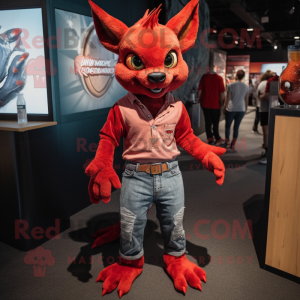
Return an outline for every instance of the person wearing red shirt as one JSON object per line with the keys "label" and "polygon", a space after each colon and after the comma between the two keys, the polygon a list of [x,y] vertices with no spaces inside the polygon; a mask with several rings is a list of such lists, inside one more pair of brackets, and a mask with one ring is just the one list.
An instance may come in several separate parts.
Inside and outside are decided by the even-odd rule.
{"label": "person wearing red shirt", "polygon": [[[220,105],[220,102],[224,102],[224,95],[225,89],[222,77],[214,73],[203,74],[198,89],[198,97],[199,101],[204,113],[205,122],[205,126],[207,138],[209,144],[220,143],[222,140],[219,134]],[[215,137],[215,143],[213,137]],[[211,130],[213,126],[213,131]]]}
{"label": "person wearing red shirt", "polygon": [[[279,81],[279,77],[274,71],[275,76],[274,74],[274,77],[273,77],[268,80],[266,88],[265,93],[268,93],[269,95],[270,89],[270,82],[275,81]],[[269,96],[268,94],[267,96]]]}

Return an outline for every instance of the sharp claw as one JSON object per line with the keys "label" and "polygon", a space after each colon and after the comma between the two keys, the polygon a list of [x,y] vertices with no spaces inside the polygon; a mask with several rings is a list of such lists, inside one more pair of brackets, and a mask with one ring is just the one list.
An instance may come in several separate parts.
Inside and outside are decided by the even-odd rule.
{"label": "sharp claw", "polygon": [[102,294],[103,297],[107,292],[105,289],[103,289]]}
{"label": "sharp claw", "polygon": [[187,289],[188,288],[184,287],[182,289],[185,295]]}
{"label": "sharp claw", "polygon": [[198,288],[201,292],[202,290],[201,284],[198,284],[197,286],[197,290]]}
{"label": "sharp claw", "polygon": [[121,289],[119,292],[119,297],[120,299],[123,295],[123,291]]}
{"label": "sharp claw", "polygon": [[19,34],[23,31],[21,29],[17,28],[15,29],[11,32],[11,36],[13,37],[19,35],[21,35]]}

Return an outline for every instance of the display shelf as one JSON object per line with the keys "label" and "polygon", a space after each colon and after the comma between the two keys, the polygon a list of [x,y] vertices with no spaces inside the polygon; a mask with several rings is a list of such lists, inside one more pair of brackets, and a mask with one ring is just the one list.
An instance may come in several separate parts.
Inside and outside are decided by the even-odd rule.
{"label": "display shelf", "polygon": [[45,127],[53,126],[57,125],[57,122],[51,121],[53,122],[32,121],[24,124],[20,124],[16,121],[0,121],[0,130],[8,131],[23,132],[30,130],[37,129]]}

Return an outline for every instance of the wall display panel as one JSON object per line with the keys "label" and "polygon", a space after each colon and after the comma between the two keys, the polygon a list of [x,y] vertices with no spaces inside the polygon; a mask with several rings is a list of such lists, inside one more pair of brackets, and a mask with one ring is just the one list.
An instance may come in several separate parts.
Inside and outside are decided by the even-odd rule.
{"label": "wall display panel", "polygon": [[235,77],[238,70],[243,70],[245,73],[244,81],[248,86],[249,84],[249,78],[250,60],[250,56],[248,55],[229,55],[231,56],[227,56],[227,65],[226,76],[227,84],[234,82],[235,82]]}
{"label": "wall display panel", "polygon": [[280,76],[283,70],[286,68],[287,64],[288,63],[264,63],[266,64],[262,64],[261,69],[261,73],[263,73],[267,71],[268,70],[270,70],[277,73],[278,76]]}
{"label": "wall display panel", "polygon": [[117,81],[115,77],[115,67],[118,60],[118,55],[106,50],[99,41],[95,31],[92,17],[85,16],[79,14],[56,9],[55,14],[57,39],[58,67],[60,102],[61,114],[64,115],[112,107],[117,100],[124,96],[127,92]]}
{"label": "wall display panel", "polygon": [[219,51],[214,51],[213,56],[213,70],[216,74],[220,75],[223,79],[224,86],[226,86],[226,57],[227,57],[226,53],[218,52]]}
{"label": "wall display panel", "polygon": [[45,59],[42,12],[42,8],[28,9],[0,10],[0,114],[17,114],[17,107],[16,103],[18,94],[22,93],[25,99],[27,112],[28,114],[49,115],[46,77],[52,74],[53,67],[49,60]]}

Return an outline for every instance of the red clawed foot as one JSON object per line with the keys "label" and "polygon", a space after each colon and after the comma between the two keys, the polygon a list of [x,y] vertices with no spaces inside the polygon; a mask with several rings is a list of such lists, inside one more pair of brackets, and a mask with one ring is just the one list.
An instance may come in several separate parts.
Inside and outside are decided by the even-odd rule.
{"label": "red clawed foot", "polygon": [[195,264],[191,262],[186,258],[185,254],[179,257],[175,257],[167,254],[165,254],[163,258],[164,258],[165,268],[170,277],[173,279],[175,288],[179,291],[183,292],[185,295],[187,288],[187,283],[192,287],[196,289],[202,290],[201,285],[201,280],[206,282],[206,274],[204,270],[199,267]]}
{"label": "red clawed foot", "polygon": [[113,291],[118,287],[118,293],[120,299],[124,294],[128,293],[134,280],[141,274],[144,261],[144,256],[139,259],[135,260],[125,260],[121,258],[119,263],[114,264],[109,266],[101,271],[96,281],[104,281],[103,286],[102,296]]}
{"label": "red clawed foot", "polygon": [[120,238],[120,221],[118,221],[115,225],[107,227],[108,228],[99,229],[93,236],[93,238],[96,238],[91,248],[94,249],[92,248],[98,247],[102,245],[113,241]]}

